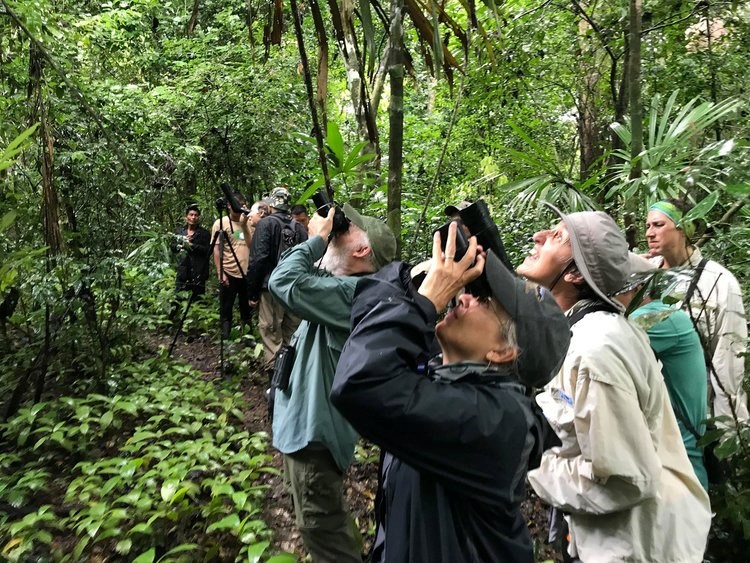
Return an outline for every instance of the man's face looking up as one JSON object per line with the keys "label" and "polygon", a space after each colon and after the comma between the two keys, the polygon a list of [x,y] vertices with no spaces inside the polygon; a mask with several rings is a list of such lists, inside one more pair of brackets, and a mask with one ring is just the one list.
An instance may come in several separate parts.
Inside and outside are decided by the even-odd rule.
{"label": "man's face looking up", "polygon": [[568,232],[562,220],[553,228],[537,232],[533,235],[534,247],[524,261],[517,269],[518,274],[545,287],[549,287],[570,263],[572,259],[572,248]]}
{"label": "man's face looking up", "polygon": [[250,211],[249,220],[251,225],[256,226],[265,215],[260,209],[257,203],[252,206]]}

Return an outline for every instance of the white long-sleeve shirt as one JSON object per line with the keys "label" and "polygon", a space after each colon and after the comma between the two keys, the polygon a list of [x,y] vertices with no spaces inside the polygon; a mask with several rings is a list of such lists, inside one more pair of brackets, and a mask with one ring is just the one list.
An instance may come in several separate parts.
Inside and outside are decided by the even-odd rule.
{"label": "white long-sleeve shirt", "polygon": [[701,562],[711,519],[709,498],[697,479],[688,459],[663,379],[646,334],[621,315],[605,312],[592,312],[574,325],[570,347],[560,372],[536,399],[563,444],[545,453],[539,468],[529,473],[529,481],[538,495],[548,503],[569,513],[572,550],[586,563],[621,561],[656,562]]}
{"label": "white long-sleeve shirt", "polygon": [[[709,378],[712,401],[710,405],[714,416],[724,415],[731,416],[731,412],[728,396],[732,399],[739,420],[749,419],[747,395],[742,388],[745,367],[744,356],[748,334],[744,306],[739,285],[736,279],[726,268],[711,260],[706,263],[690,301],[690,306],[684,309],[697,320],[698,329],[709,348],[710,355],[717,375],[726,393],[721,388],[713,375],[709,373]],[[691,256],[681,267],[697,268],[702,258],[699,248],[694,248]],[[685,279],[676,288],[676,296],[684,297],[690,283],[690,279]],[[654,257],[651,262],[661,267],[663,263],[663,257]],[[682,301],[678,306],[682,307]]]}

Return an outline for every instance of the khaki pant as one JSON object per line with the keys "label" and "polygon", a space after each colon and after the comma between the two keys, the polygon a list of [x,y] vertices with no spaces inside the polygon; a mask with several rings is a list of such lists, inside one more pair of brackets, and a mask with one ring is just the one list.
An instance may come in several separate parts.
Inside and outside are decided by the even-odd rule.
{"label": "khaki pant", "polygon": [[362,540],[353,520],[344,507],[343,484],[343,475],[335,463],[329,451],[322,447],[308,447],[292,454],[283,454],[285,477],[288,481],[293,499],[297,527],[300,531],[305,547],[311,556],[314,563],[361,563]]}
{"label": "khaki pant", "polygon": [[285,310],[282,304],[271,295],[266,289],[261,292],[258,314],[258,326],[264,348],[264,362],[267,368],[272,369],[275,356],[282,344],[288,344],[290,340],[300,323],[300,319]]}

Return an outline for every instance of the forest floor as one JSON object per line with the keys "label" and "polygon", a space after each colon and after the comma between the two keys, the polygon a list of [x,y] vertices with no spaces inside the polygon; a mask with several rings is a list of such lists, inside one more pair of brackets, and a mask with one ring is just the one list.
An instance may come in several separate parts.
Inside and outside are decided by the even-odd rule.
{"label": "forest floor", "polygon": [[[374,535],[373,509],[377,483],[378,449],[362,441],[358,447],[354,462],[347,473],[344,484],[348,507],[358,526],[363,539],[366,552]],[[262,476],[268,486],[263,513],[263,518],[274,533],[272,551],[287,551],[304,558],[305,552],[295,521],[291,497],[287,492],[282,477],[282,460],[279,452],[272,449],[272,466],[279,470],[279,475],[267,473]],[[178,339],[173,356],[189,363],[211,380],[221,380],[219,346],[212,338],[204,336],[190,338],[190,342],[184,337]],[[266,431],[270,436],[271,430],[265,393],[267,386],[266,376],[259,373],[251,367],[247,376],[240,379],[241,389],[249,405],[245,423],[248,431],[253,432]],[[547,509],[532,492],[528,492],[523,509],[537,554],[537,561],[559,561],[546,541],[547,533]],[[230,351],[233,344],[229,344]]]}

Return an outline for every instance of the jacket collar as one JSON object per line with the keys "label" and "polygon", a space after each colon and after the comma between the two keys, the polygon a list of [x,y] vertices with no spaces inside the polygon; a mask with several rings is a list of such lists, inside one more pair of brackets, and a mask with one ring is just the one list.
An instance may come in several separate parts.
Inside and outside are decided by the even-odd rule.
{"label": "jacket collar", "polygon": [[512,366],[508,364],[502,365],[490,365],[483,363],[468,361],[464,361],[438,366],[433,369],[431,375],[433,380],[451,384],[462,380],[479,382],[494,383],[504,383],[515,384],[522,388],[524,388],[513,375],[513,371]]}

